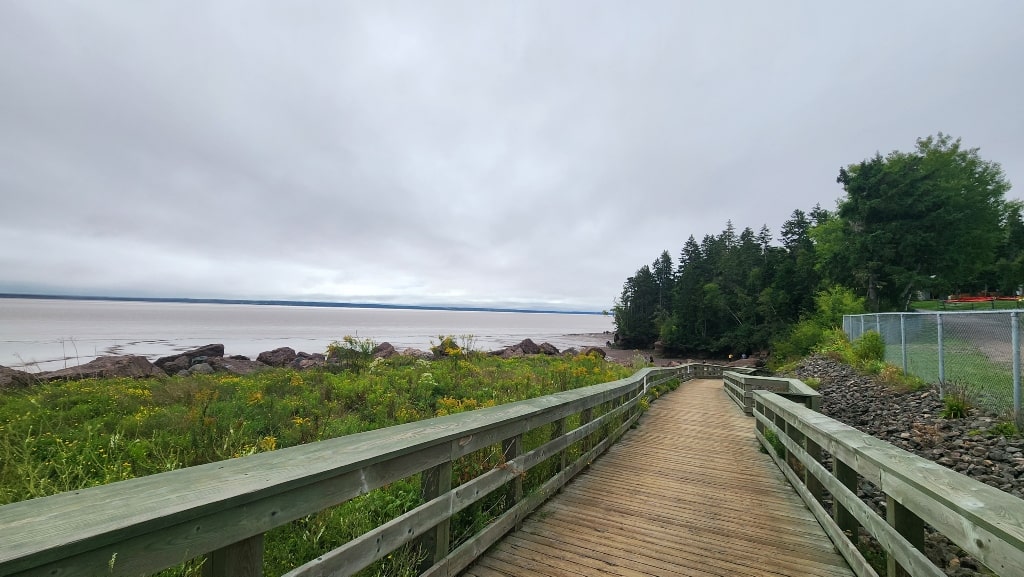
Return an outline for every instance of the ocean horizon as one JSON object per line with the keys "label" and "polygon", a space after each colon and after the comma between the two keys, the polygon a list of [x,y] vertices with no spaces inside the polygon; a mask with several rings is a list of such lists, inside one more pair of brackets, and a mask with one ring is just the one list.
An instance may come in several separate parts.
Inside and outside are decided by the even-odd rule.
{"label": "ocean horizon", "polygon": [[437,310],[530,313],[604,315],[608,311],[584,310],[580,309],[538,308],[507,306],[489,306],[449,304],[420,304],[332,301],[279,299],[194,298],[190,297],[162,297],[56,294],[16,293],[0,293],[0,299],[55,300],[103,301],[126,302],[146,302],[263,305],[348,308],[356,308],[412,310]]}
{"label": "ocean horizon", "polygon": [[399,349],[410,348],[427,349],[444,336],[457,336],[476,350],[495,350],[529,338],[538,343],[548,342],[561,350],[570,347],[600,346],[612,339],[613,321],[611,316],[580,312],[414,306],[410,307],[327,304],[323,305],[260,301],[226,302],[222,299],[132,299],[121,297],[82,299],[60,296],[48,298],[13,297],[7,294],[0,297],[0,365],[27,371],[53,370],[82,364],[99,356],[133,354],[153,360],[212,343],[224,344],[226,355],[242,355],[255,359],[260,352],[286,346],[309,353],[324,352],[329,344],[349,336],[392,344]]}

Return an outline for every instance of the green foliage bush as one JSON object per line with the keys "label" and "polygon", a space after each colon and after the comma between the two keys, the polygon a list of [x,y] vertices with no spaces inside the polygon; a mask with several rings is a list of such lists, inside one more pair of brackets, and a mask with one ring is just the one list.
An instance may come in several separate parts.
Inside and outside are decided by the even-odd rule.
{"label": "green foliage bush", "polygon": [[885,360],[885,345],[884,341],[879,333],[875,331],[867,331],[859,337],[852,343],[854,360],[859,363],[866,363]]}

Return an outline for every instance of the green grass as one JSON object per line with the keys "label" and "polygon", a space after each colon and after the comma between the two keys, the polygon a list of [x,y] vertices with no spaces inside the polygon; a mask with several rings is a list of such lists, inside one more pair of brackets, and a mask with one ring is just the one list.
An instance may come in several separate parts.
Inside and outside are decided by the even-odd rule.
{"label": "green grass", "polygon": [[[12,502],[247,455],[456,412],[472,410],[622,378],[634,371],[593,357],[536,357],[506,360],[461,352],[440,360],[426,361],[400,357],[357,364],[360,370],[297,372],[277,369],[243,377],[218,375],[145,379],[99,379],[47,384],[0,394],[0,505]],[[264,572],[269,575],[281,574],[420,504],[418,477],[413,477],[269,532],[266,539]],[[502,463],[501,445],[469,454],[452,465],[455,483]],[[458,535],[479,527],[502,510],[504,495],[497,494],[456,518],[452,531]],[[416,564],[417,552],[407,547],[360,574],[405,574]],[[552,431],[542,428],[524,437],[525,450],[543,443]],[[527,476],[527,484],[535,487],[556,464],[550,463]],[[198,575],[198,563],[192,562],[164,573],[168,575]]]}
{"label": "green grass", "polygon": [[[992,361],[975,346],[964,340],[947,338],[944,341],[945,380],[950,381],[957,380],[973,385],[977,388],[977,398],[973,401],[982,408],[999,413],[1007,412],[1013,408],[1013,391],[1012,364]],[[939,379],[939,362],[937,344],[909,344],[907,348],[908,372],[929,383],[937,383]],[[902,352],[899,344],[886,346],[886,361],[902,367]]]}

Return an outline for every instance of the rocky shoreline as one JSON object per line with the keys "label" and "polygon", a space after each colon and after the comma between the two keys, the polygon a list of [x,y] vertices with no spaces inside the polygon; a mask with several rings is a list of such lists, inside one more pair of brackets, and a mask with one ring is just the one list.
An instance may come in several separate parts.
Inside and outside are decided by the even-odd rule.
{"label": "rocky shoreline", "polygon": [[[819,378],[822,398],[822,413],[864,432],[1015,496],[1024,499],[1024,438],[1017,436],[1008,438],[1001,433],[999,416],[971,409],[964,419],[946,419],[942,417],[943,403],[936,388],[902,393],[825,356],[815,356],[805,359],[795,371],[797,378]],[[926,555],[949,576],[959,577],[982,575],[979,563],[941,535],[929,531],[926,541]],[[858,489],[858,495],[884,518],[885,514],[885,498],[872,484],[862,481]]]}
{"label": "rocky shoreline", "polygon": [[[76,380],[90,378],[114,378],[119,377],[138,378],[222,373],[238,375],[247,375],[257,371],[285,367],[298,370],[345,364],[343,350],[328,354],[296,351],[290,347],[281,347],[260,353],[255,360],[243,355],[225,356],[225,345],[215,343],[161,358],[151,362],[145,357],[136,355],[114,355],[102,356],[84,364],[59,370],[30,373],[0,366],[0,390],[26,387],[41,382]],[[560,355],[597,354],[605,359],[606,351],[599,347],[586,347],[581,350],[571,347],[561,351],[549,343],[536,344],[529,338],[520,342],[487,353],[505,358],[514,358],[529,355]],[[438,345],[429,351],[412,348],[398,350],[389,343],[385,342],[374,347],[370,353],[374,359],[402,356],[431,360],[448,355],[452,352]]]}

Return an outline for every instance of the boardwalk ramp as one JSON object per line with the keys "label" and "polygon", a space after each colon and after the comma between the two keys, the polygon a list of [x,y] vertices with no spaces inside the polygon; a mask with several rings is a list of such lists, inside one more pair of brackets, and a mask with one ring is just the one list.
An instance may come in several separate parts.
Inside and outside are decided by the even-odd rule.
{"label": "boardwalk ramp", "polygon": [[845,576],[853,574],[810,512],[769,456],[759,451],[750,418],[726,396],[720,379],[692,380],[653,404],[638,426],[524,523],[521,529],[507,536],[463,574],[476,577],[615,575],[619,576]]}

